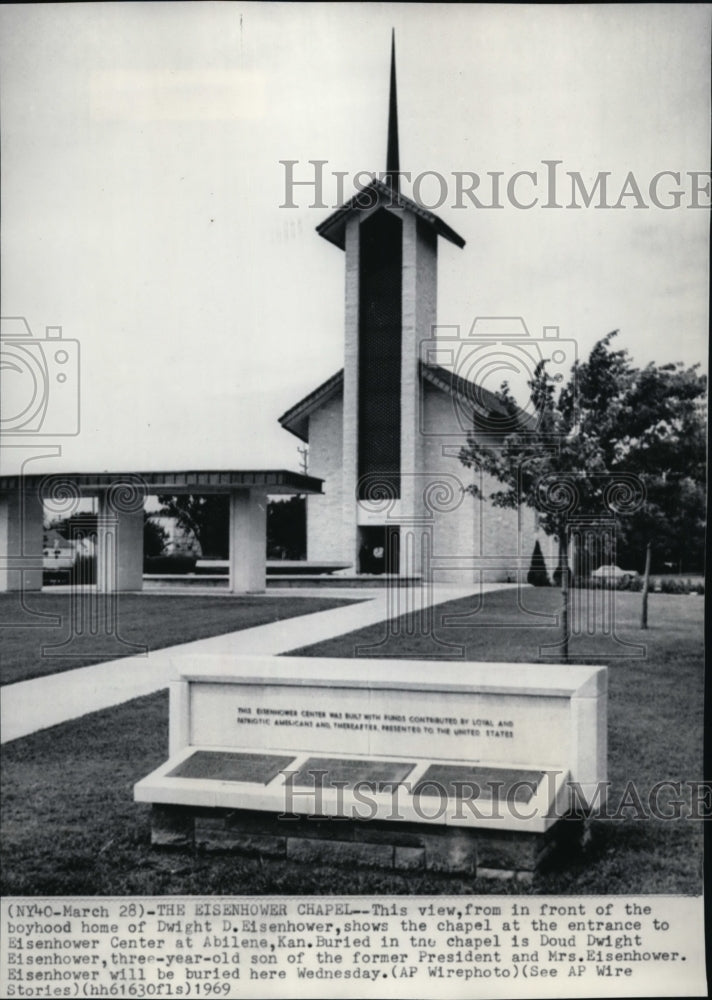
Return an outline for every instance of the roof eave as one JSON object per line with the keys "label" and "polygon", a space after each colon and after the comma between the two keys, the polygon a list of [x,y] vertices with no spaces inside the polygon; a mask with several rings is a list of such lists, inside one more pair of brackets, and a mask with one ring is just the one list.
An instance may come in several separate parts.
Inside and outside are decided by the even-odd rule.
{"label": "roof eave", "polygon": [[363,204],[363,196],[375,192],[381,204],[388,209],[394,211],[410,211],[434,230],[437,234],[460,248],[465,247],[465,240],[433,212],[400,194],[395,192],[375,178],[366,188],[356,194],[316,227],[317,233],[340,249],[345,250],[345,229],[348,218],[359,212],[371,211],[377,206],[371,203]]}
{"label": "roof eave", "polygon": [[310,415],[317,409],[335,395],[343,385],[343,368],[328,379],[305,397],[291,407],[279,417],[278,421],[282,427],[306,443],[309,441],[308,422]]}

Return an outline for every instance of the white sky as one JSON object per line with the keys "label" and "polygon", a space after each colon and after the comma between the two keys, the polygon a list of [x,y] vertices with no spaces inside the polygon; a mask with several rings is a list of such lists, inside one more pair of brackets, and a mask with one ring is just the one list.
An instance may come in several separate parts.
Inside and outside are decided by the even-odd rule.
{"label": "white sky", "polygon": [[[607,169],[614,200],[632,169],[643,191],[659,170],[709,171],[710,5],[652,4],[570,6],[225,3],[6,5],[0,11],[0,126],[2,130],[2,314],[26,316],[37,338],[52,324],[81,344],[81,434],[62,440],[62,456],[41,466],[49,471],[232,467],[299,468],[298,441],[277,425],[278,415],[343,365],[343,254],[313,231],[331,210],[309,208],[309,191],[297,188],[298,209],[284,209],[284,160],[326,159],[330,170],[384,169],[390,29],[396,28],[401,160],[404,171],[491,171],[543,170],[541,160],[557,159],[589,180]],[[437,213],[468,241],[464,251],[440,240],[438,322],[468,328],[476,315],[522,315],[533,335],[553,324],[584,354],[613,327],[639,364],[679,360],[706,365],[709,211],[690,209],[690,182],[680,209],[614,210],[454,209],[450,198]],[[3,449],[3,466],[11,472],[20,453]],[[327,184],[327,203],[332,204],[336,186]]]}

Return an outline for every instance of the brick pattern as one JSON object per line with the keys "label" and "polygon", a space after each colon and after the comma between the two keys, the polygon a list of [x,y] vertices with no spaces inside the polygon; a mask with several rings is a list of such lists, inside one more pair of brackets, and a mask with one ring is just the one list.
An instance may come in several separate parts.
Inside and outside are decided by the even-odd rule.
{"label": "brick pattern", "polygon": [[[437,241],[435,235],[410,213],[403,213],[401,427],[401,516],[417,530],[417,525],[428,513],[423,499],[429,479],[447,473],[466,484],[472,476],[455,455],[447,456],[442,453],[443,444],[466,444],[452,397],[432,386],[422,387],[417,382],[421,341],[431,339],[437,306]],[[334,398],[310,418],[310,473],[324,479],[324,496],[308,499],[308,559],[347,560],[357,567],[358,534],[356,501],[358,434],[357,406],[359,341],[359,226],[363,218],[356,214],[347,222],[345,238],[345,345],[343,397]],[[525,579],[535,539],[533,512],[500,509],[465,494],[453,509],[433,512],[433,553],[452,558],[471,555],[473,560],[433,572],[435,582],[515,582],[518,560]],[[408,572],[419,573],[420,544],[415,544],[416,565],[407,564]],[[406,544],[401,544],[401,573],[406,571]],[[474,563],[481,556],[486,562]]]}
{"label": "brick pattern", "polygon": [[373,867],[409,871],[427,871],[475,877],[531,877],[537,868],[558,849],[570,856],[576,851],[584,827],[561,822],[545,835],[507,831],[494,832],[418,823],[398,823],[290,816],[284,817],[252,811],[154,805],[152,812],[152,844],[157,847],[192,848],[207,852],[233,852],[248,855],[288,859],[299,863]]}
{"label": "brick pattern", "polygon": [[345,315],[344,338],[344,385],[342,431],[342,515],[340,551],[344,559],[352,562],[357,568],[358,543],[356,495],[357,491],[358,443],[357,435],[359,339],[359,255],[360,237],[359,218],[358,214],[347,221],[345,237]]}
{"label": "brick pattern", "polygon": [[[484,565],[483,579],[487,582],[516,582],[517,562],[522,567],[524,583],[536,537],[534,512],[524,508],[519,511],[496,507],[461,491],[444,511],[433,511],[432,526],[434,555],[460,559],[458,568],[437,570],[434,576],[436,582],[470,583],[479,581],[479,565]],[[355,560],[352,542],[356,532],[354,506],[352,528],[347,531],[343,525],[353,505],[343,501],[344,468],[342,447],[344,411],[342,395],[334,397],[310,417],[310,473],[324,479],[324,495],[308,497],[308,559]],[[443,444],[464,445],[453,401],[450,396],[426,382],[421,389],[417,439],[407,446],[418,448],[420,465],[411,481],[415,486],[413,499],[409,502],[421,517],[427,512],[423,499],[429,482],[434,483],[445,474],[457,492],[472,482],[474,473],[464,467],[457,456],[443,454]],[[552,541],[542,536],[539,541],[546,556],[552,551]],[[486,493],[498,487],[493,480],[484,477],[482,487]],[[548,558],[550,574],[555,566],[555,555]],[[474,558],[463,563],[460,558],[467,553]]]}
{"label": "brick pattern", "polygon": [[343,489],[342,434],[343,396],[340,392],[309,417],[309,474],[324,480],[323,495],[310,495],[307,499],[307,555],[309,560],[347,560],[351,554],[344,550],[343,539]]}
{"label": "brick pattern", "polygon": [[[470,562],[460,562],[459,568],[436,570],[433,578],[439,582],[478,582],[479,570],[483,566],[482,579],[486,582],[515,582],[518,563],[528,569],[535,538],[534,513],[524,507],[520,511],[494,507],[488,500],[477,499],[468,493],[461,492],[460,499],[446,505],[448,509],[435,512],[433,523],[433,552],[435,556],[455,558],[472,555]],[[443,446],[459,448],[466,443],[454,402],[450,396],[425,382],[421,389],[422,455],[422,471],[435,482],[439,475],[451,477],[456,482],[455,489],[464,489],[474,481],[475,473],[463,466],[456,454],[444,454]],[[483,477],[480,485],[485,495],[500,487],[491,477]]]}

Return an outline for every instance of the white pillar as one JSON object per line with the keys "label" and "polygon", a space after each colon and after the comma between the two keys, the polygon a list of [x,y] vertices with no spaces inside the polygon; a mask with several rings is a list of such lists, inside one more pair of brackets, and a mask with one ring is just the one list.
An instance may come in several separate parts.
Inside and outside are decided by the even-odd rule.
{"label": "white pillar", "polygon": [[233,491],[230,495],[229,558],[229,584],[231,592],[263,592],[266,586],[266,519],[267,499],[264,494],[247,489]]}
{"label": "white pillar", "polygon": [[37,493],[33,491],[24,492],[20,487],[0,494],[0,592],[15,591],[38,591],[42,589],[43,553],[43,505]]}
{"label": "white pillar", "polygon": [[342,423],[343,442],[342,449],[342,512],[341,539],[337,556],[357,569],[359,557],[358,524],[358,442],[359,438],[358,389],[360,292],[359,280],[360,222],[358,214],[347,221],[345,233],[345,314],[344,377]]}
{"label": "white pillar", "polygon": [[[436,320],[437,270],[437,236],[421,224],[413,213],[407,212],[403,214],[402,257],[402,295],[401,422],[400,454],[401,490],[400,515],[404,526],[426,525],[432,520],[425,498],[430,470],[424,464],[424,442],[420,422],[422,418],[423,391],[419,378],[419,363],[422,342],[432,340]],[[410,562],[406,562],[406,546],[402,547],[400,573],[420,575],[424,572],[422,538],[418,537]],[[416,528],[415,532],[419,537],[422,533]]]}
{"label": "white pillar", "polygon": [[97,586],[99,591],[105,593],[143,590],[143,540],[144,520],[143,503],[136,509],[120,509],[105,492],[99,497],[99,510],[97,528]]}

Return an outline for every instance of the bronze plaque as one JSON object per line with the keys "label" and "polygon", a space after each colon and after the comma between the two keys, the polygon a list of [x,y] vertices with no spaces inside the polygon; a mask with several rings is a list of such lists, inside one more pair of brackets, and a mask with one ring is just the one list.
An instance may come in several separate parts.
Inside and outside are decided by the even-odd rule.
{"label": "bronze plaque", "polygon": [[413,769],[414,764],[377,760],[366,760],[325,757],[311,757],[303,765],[294,778],[294,784],[302,787],[342,788],[351,789],[355,786],[368,787],[377,791],[387,791],[402,782]]}
{"label": "bronze plaque", "polygon": [[217,780],[253,783],[266,785],[294,760],[294,756],[282,756],[271,754],[215,751],[196,751],[166,776],[171,777]]}
{"label": "bronze plaque", "polygon": [[469,799],[482,799],[528,803],[546,772],[539,771],[489,767],[453,765],[443,763],[430,765],[413,791],[413,795],[422,795]]}

